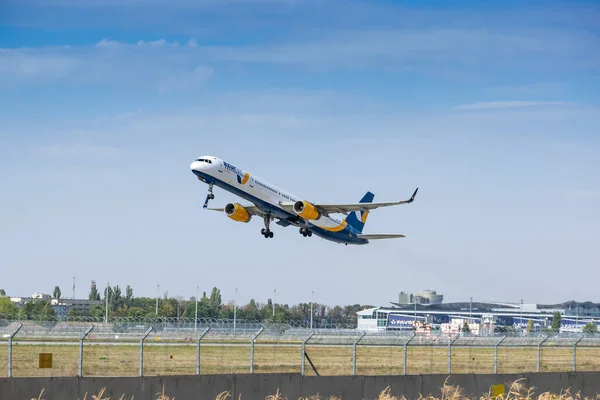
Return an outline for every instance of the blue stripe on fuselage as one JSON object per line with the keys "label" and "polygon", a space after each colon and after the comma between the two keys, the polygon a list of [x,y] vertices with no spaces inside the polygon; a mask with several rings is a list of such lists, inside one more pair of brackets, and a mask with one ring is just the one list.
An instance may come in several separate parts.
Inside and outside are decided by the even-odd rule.
{"label": "blue stripe on fuselage", "polygon": [[[264,212],[270,213],[274,217],[280,218],[285,220],[296,226],[304,226],[304,220],[296,215],[288,212],[272,204],[258,198],[215,177],[195,170],[192,172],[207,183],[211,183],[221,188],[237,195],[253,203]],[[309,223],[311,231],[316,235],[324,239],[339,243],[348,244],[367,244],[369,240],[358,238],[353,228],[349,225],[341,231],[337,232],[332,232]]]}

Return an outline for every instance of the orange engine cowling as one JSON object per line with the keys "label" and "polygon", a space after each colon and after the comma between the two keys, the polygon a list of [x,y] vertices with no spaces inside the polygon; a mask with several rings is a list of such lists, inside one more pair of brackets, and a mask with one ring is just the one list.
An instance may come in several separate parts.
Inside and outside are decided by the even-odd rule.
{"label": "orange engine cowling", "polygon": [[293,210],[296,214],[303,218],[310,220],[318,220],[321,216],[317,209],[310,203],[305,201],[298,201],[294,203]]}
{"label": "orange engine cowling", "polygon": [[237,203],[230,203],[225,206],[225,214],[230,218],[238,222],[242,222],[246,223],[250,221],[251,216],[244,207]]}

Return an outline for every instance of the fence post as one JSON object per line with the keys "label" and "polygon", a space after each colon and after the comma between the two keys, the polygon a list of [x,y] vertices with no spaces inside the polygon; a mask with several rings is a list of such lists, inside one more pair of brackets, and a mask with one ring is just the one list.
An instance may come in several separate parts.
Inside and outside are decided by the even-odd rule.
{"label": "fence post", "polygon": [[197,342],[196,362],[196,374],[199,375],[200,373],[200,342],[203,337],[207,334],[210,329],[210,327],[207,327],[203,333],[198,337]]}
{"label": "fence post", "polygon": [[549,335],[545,335],[543,340],[542,341],[538,343],[537,350],[537,366],[536,371],[539,372],[540,372],[541,362],[541,345],[548,339]]}
{"label": "fence post", "polygon": [[459,332],[453,339],[449,341],[448,346],[448,374],[451,374],[451,347],[454,342],[455,341],[459,338],[461,334]]}
{"label": "fence post", "polygon": [[252,338],[251,344],[251,348],[250,367],[250,371],[251,375],[253,373],[254,355],[254,343],[257,337],[261,334],[264,329],[264,327],[261,327],[257,334]]}
{"label": "fence post", "polygon": [[499,342],[494,345],[494,374],[497,374],[497,357],[498,347],[507,337],[508,336],[504,336]]}
{"label": "fence post", "polygon": [[356,350],[358,342],[365,336],[366,332],[363,332],[361,336],[354,342],[353,347],[353,371],[352,375],[355,376],[356,374]]}
{"label": "fence post", "polygon": [[79,355],[78,372],[78,376],[82,378],[83,360],[83,350],[84,340],[94,327],[94,325],[91,325],[81,337],[80,340]]}
{"label": "fence post", "polygon": [[22,327],[24,325],[21,323],[19,323],[18,327],[11,333],[8,339],[8,378],[12,377],[12,341],[14,337]]}
{"label": "fence post", "polygon": [[407,346],[410,341],[416,336],[416,333],[413,333],[411,337],[404,343],[403,361],[403,375],[406,375],[407,373]]}
{"label": "fence post", "polygon": [[140,346],[139,365],[139,376],[142,377],[143,375],[143,342],[153,329],[152,325],[145,333],[143,337],[140,340]]}
{"label": "fence post", "polygon": [[301,375],[304,376],[305,372],[305,346],[306,344],[315,333],[314,330],[302,343],[302,347],[301,370]]}
{"label": "fence post", "polygon": [[580,337],[575,343],[573,346],[573,370],[575,373],[576,369],[576,349],[578,344],[583,338],[584,337]]}

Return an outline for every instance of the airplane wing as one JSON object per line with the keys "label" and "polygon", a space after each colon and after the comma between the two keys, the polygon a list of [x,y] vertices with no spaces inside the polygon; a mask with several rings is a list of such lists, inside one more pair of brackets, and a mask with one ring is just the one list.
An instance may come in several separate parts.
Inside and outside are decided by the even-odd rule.
{"label": "airplane wing", "polygon": [[[334,213],[348,214],[348,213],[356,211],[367,211],[383,207],[412,203],[414,200],[419,189],[417,188],[410,199],[401,201],[393,202],[363,203],[341,204],[324,204],[314,203],[313,206],[323,214],[326,215]],[[283,203],[280,203],[281,207],[292,213],[294,203],[290,202]]]}
{"label": "airplane wing", "polygon": [[361,238],[369,240],[383,239],[400,238],[404,238],[405,236],[406,235],[398,234],[359,234],[358,237]]}

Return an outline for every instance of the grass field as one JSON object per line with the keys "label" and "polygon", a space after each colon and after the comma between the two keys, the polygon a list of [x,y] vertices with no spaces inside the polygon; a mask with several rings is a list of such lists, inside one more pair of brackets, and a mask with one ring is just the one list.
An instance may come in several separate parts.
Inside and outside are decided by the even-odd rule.
{"label": "grass field", "polygon": [[[75,376],[78,372],[79,347],[75,343],[67,345],[35,345],[13,344],[13,376]],[[84,347],[83,374],[87,376],[136,376],[139,372],[139,345],[106,345],[86,343]],[[184,346],[144,346],[144,375],[196,374],[196,344],[189,344]],[[201,374],[228,373],[250,373],[250,346],[202,345],[200,362]],[[302,355],[300,346],[278,346],[274,344],[255,345],[254,373],[299,373],[301,369]],[[403,347],[387,347],[357,346],[357,375],[403,374]],[[352,347],[316,346],[306,345],[306,352],[321,375],[352,375]],[[448,373],[448,347],[408,346],[407,351],[407,374]],[[452,373],[494,373],[494,356],[492,348],[470,347],[453,347],[452,352]],[[498,373],[535,372],[537,365],[537,348],[499,347],[498,352]],[[573,352],[571,347],[542,346],[540,364],[542,372],[572,370]],[[600,348],[578,347],[576,365],[578,371],[600,370]],[[40,369],[38,363],[38,353],[53,353],[53,364],[51,369]],[[0,349],[0,376],[7,376],[7,346],[3,342]],[[307,360],[305,366],[305,375],[315,375]]]}

